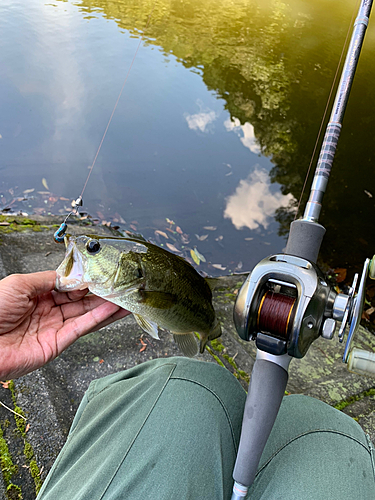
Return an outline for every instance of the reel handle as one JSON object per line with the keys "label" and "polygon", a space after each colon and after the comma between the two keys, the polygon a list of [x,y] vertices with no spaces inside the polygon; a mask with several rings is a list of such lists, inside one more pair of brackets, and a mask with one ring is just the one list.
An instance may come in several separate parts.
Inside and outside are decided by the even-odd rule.
{"label": "reel handle", "polygon": [[274,424],[286,388],[288,377],[288,368],[291,357],[287,354],[279,356],[274,356],[263,351],[257,350],[257,355],[252,374],[244,412],[239,449],[233,474],[235,482],[233,489],[232,500],[238,500],[245,497],[249,488],[254,480],[260,459],[267,440]]}

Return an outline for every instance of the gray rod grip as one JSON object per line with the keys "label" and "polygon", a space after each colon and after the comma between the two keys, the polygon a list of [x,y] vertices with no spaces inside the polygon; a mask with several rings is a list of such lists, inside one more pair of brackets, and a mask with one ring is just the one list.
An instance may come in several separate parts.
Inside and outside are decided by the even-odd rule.
{"label": "gray rod grip", "polygon": [[311,262],[316,263],[320,248],[325,232],[325,228],[317,223],[301,219],[291,222],[290,231],[285,251],[285,254],[292,255],[306,259]]}
{"label": "gray rod grip", "polygon": [[288,378],[288,374],[286,370],[280,366],[272,362],[260,359],[257,359],[254,365],[244,412],[240,442],[239,449],[233,475],[234,480],[240,484],[248,487],[253,483],[261,456],[267,440],[274,424],[285,390]]}

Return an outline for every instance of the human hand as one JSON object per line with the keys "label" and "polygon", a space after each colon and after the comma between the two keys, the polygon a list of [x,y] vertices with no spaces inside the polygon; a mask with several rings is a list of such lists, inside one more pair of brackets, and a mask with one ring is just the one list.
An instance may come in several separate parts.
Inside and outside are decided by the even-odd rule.
{"label": "human hand", "polygon": [[56,276],[55,270],[35,273],[11,275],[0,281],[0,379],[16,378],[26,374],[42,366],[55,358],[72,343],[80,337],[86,334],[97,330],[131,313],[114,304],[94,295],[86,296],[88,290],[73,291],[68,293],[54,291]]}

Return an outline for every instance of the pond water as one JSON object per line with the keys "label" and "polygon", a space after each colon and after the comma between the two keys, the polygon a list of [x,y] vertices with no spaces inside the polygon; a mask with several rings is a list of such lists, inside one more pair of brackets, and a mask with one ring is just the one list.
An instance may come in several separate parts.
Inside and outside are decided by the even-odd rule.
{"label": "pond water", "polygon": [[[249,271],[261,258],[284,249],[289,223],[294,217],[295,203],[299,198],[342,47],[357,2],[346,0],[315,1],[245,0],[122,0],[107,2],[103,0],[2,0],[0,7],[0,173],[0,209],[41,214],[66,214],[71,200],[78,197],[135,54],[150,13],[151,18],[84,194],[84,210],[95,219],[138,233],[191,259],[195,247],[196,268],[211,275]],[[320,220],[327,230],[320,258],[327,267],[360,270],[364,258],[375,253],[374,210],[375,206],[374,165],[375,98],[372,93],[375,77],[375,24],[370,20]],[[199,254],[206,258],[197,265]],[[310,181],[302,205],[306,202]]]}

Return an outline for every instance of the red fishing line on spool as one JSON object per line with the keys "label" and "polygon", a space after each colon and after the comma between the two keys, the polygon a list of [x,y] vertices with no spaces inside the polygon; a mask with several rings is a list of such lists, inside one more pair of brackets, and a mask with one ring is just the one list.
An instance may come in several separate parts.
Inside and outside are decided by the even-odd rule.
{"label": "red fishing line on spool", "polygon": [[258,318],[257,325],[260,332],[269,333],[277,337],[286,338],[289,324],[292,316],[293,308],[296,299],[290,296],[278,293],[267,291],[263,296],[261,300],[258,312]]}

